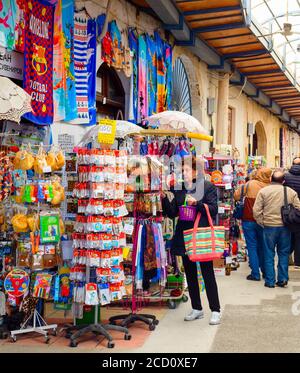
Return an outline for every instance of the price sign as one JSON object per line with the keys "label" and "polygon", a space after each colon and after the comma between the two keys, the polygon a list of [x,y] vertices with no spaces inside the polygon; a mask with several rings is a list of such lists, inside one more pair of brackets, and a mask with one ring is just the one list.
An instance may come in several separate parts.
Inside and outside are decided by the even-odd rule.
{"label": "price sign", "polygon": [[221,206],[219,206],[218,209],[218,213],[220,214],[224,214],[225,212],[225,208]]}
{"label": "price sign", "polygon": [[117,124],[116,120],[103,119],[99,121],[98,138],[98,142],[104,144],[108,144],[112,145],[113,144],[115,140],[116,130],[116,124]]}

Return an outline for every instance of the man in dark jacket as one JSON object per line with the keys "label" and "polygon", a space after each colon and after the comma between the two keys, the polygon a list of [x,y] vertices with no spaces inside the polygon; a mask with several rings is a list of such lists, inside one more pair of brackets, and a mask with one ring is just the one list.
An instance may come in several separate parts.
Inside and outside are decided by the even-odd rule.
{"label": "man in dark jacket", "polygon": [[[299,199],[300,197],[300,157],[298,157],[293,160],[293,164],[290,169],[285,175],[285,185],[291,188],[297,192]],[[292,244],[291,251],[294,251],[294,265],[300,269],[300,231],[298,232],[292,233]]]}

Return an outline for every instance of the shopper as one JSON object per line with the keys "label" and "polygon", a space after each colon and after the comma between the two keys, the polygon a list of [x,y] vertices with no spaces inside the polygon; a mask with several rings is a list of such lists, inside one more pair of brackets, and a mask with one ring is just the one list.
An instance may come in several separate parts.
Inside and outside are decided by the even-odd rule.
{"label": "shopper", "polygon": [[[272,172],[271,168],[261,168],[256,173],[252,172],[250,181],[244,185],[244,194],[245,198],[244,203],[244,208],[242,220],[242,226],[247,248],[249,259],[249,265],[252,272],[247,276],[247,280],[256,281],[260,281],[260,269],[264,278],[264,275],[263,240],[263,232],[261,227],[256,222],[253,216],[253,208],[257,195],[261,189],[269,185]],[[234,194],[234,198],[236,201],[240,200],[242,187],[241,185]]]}
{"label": "shopper", "polygon": [[[281,171],[275,171],[272,176],[272,181],[271,185],[264,188],[258,193],[253,210],[254,217],[259,225],[263,227],[264,252],[265,262],[265,287],[274,288],[276,279],[274,266],[275,248],[277,246],[278,264],[278,273],[276,285],[280,287],[285,287],[288,282],[288,266],[291,241],[291,234],[287,227],[284,226],[281,215],[281,209],[284,204],[284,190],[283,186],[284,178],[284,173]],[[287,186],[287,193],[288,203],[294,205],[295,208],[300,209],[300,201],[296,192]]]}
{"label": "shopper", "polygon": [[[167,195],[164,192],[162,201],[164,213],[170,218],[176,218],[179,214],[179,206],[184,205],[186,199],[188,205],[193,205],[197,207],[197,211],[201,213],[201,218],[199,223],[199,227],[207,227],[209,224],[205,209],[203,204],[207,204],[212,218],[216,217],[218,209],[216,189],[214,185],[204,179],[203,164],[199,165],[195,157],[185,157],[183,168],[184,184],[181,190],[176,190],[176,187],[172,189],[172,193]],[[184,221],[179,219],[176,226],[171,248],[173,255],[182,256],[192,307],[192,311],[185,318],[186,321],[190,321],[203,318],[204,314],[202,307],[199,288],[196,263],[189,260],[189,258],[185,253],[185,248],[183,232],[194,227],[194,221]],[[202,274],[204,281],[209,305],[212,312],[210,320],[210,325],[216,325],[220,323],[221,317],[217,285],[212,261],[200,263]]]}
{"label": "shopper", "polygon": [[[298,157],[293,160],[293,164],[290,169],[288,173],[285,174],[285,185],[291,188],[297,192],[299,199],[300,197],[300,157]],[[295,268],[300,269],[300,229],[299,232],[292,232],[291,252],[294,252],[294,264]]]}

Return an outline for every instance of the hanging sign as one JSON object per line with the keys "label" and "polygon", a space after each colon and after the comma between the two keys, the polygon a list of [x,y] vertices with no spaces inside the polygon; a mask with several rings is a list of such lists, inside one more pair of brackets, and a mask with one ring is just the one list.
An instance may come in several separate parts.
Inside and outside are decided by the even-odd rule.
{"label": "hanging sign", "polygon": [[27,292],[29,285],[29,275],[23,270],[19,269],[15,269],[10,272],[9,272],[4,281],[4,287],[6,292],[11,296],[15,297],[19,297],[23,295]]}
{"label": "hanging sign", "polygon": [[37,124],[52,124],[53,120],[53,48],[54,6],[45,0],[29,0],[26,6],[25,28],[26,34],[24,56],[24,80],[23,82],[24,88],[31,96],[31,103],[33,112],[25,114],[24,117]]}
{"label": "hanging sign", "polygon": [[109,144],[113,144],[115,140],[116,130],[117,121],[115,120],[105,119],[101,119],[99,122],[98,138],[98,142],[100,143]]}
{"label": "hanging sign", "polygon": [[23,80],[23,70],[24,58],[23,54],[13,51],[9,51],[4,48],[0,47],[0,75],[3,76],[19,80]]}
{"label": "hanging sign", "polygon": [[64,134],[60,134],[59,136],[58,134],[58,143],[62,151],[63,151],[66,153],[72,153],[75,146],[75,140],[73,135]]}
{"label": "hanging sign", "polygon": [[60,238],[59,217],[58,215],[43,215],[45,216],[40,216],[40,237],[41,243],[49,243],[58,242]]}

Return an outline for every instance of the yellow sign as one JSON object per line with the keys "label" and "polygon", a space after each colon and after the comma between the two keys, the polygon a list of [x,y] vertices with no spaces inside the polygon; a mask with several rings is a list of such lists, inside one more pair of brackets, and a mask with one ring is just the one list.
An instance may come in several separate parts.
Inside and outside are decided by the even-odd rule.
{"label": "yellow sign", "polygon": [[105,119],[101,119],[99,122],[98,138],[98,142],[100,143],[107,144],[113,144],[115,140],[116,130],[117,121],[115,120]]}

